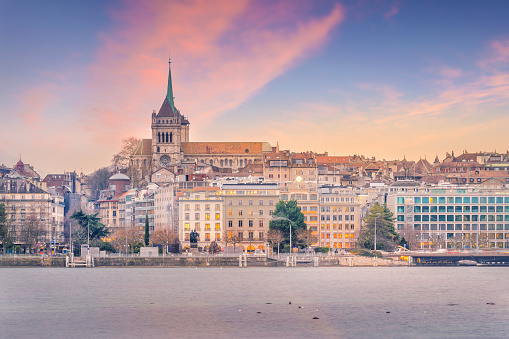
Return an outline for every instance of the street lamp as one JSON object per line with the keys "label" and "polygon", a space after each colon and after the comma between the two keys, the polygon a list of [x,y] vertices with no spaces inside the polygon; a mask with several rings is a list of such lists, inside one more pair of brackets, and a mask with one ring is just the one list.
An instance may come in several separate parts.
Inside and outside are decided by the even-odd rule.
{"label": "street lamp", "polygon": [[292,242],[292,227],[293,221],[285,217],[281,217],[277,216],[279,217],[273,217],[272,220],[275,221],[281,220],[285,220],[290,222],[290,239],[289,237],[290,245],[290,249],[291,253],[293,253]]}
{"label": "street lamp", "polygon": [[381,215],[380,214],[376,216],[374,220],[375,221],[374,224],[374,251],[378,250],[376,248],[377,238],[376,240],[377,234],[377,217],[378,219]]}

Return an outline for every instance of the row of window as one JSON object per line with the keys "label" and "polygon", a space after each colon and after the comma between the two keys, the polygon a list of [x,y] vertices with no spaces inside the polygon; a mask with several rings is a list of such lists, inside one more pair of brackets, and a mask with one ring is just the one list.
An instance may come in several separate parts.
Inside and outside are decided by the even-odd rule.
{"label": "row of window", "polygon": [[[201,230],[201,224],[199,223],[195,223],[194,226],[194,230],[199,231]],[[220,231],[221,230],[220,223],[215,223],[215,229],[216,231]],[[210,230],[211,228],[211,227],[210,223],[206,223],[204,226],[205,231],[206,230]],[[186,230],[190,230],[190,223],[185,223],[184,225],[184,229]]]}
{"label": "row of window", "polygon": [[[248,220],[248,227],[254,227],[254,220]],[[244,220],[238,220],[238,227],[243,227],[244,225]],[[264,227],[264,220],[259,220],[258,223],[258,227]],[[228,220],[228,227],[233,227],[233,220]]]}
{"label": "row of window", "polygon": [[[497,197],[414,197],[414,204],[431,204],[435,203],[442,204],[448,203],[449,204],[479,204],[486,204],[484,203],[493,204],[509,203],[509,196],[502,197],[501,196]],[[405,197],[397,197],[397,204],[405,204]]]}
{"label": "row of window", "polygon": [[[509,213],[509,205],[499,205],[495,206],[491,205],[487,206],[485,205],[477,206],[479,205],[471,206],[450,206],[413,206],[413,212],[416,213],[468,213],[483,213],[487,212],[494,213]],[[397,213],[405,213],[405,206],[397,206]]]}
{"label": "row of window", "polygon": [[[21,195],[22,196],[11,195],[11,200],[16,200],[16,198],[23,200],[28,199],[34,200],[39,199],[46,199],[45,195],[33,195],[29,196]],[[2,195],[1,199],[6,201],[7,197],[6,195]]]}
{"label": "row of window", "polygon": [[[424,221],[467,221],[467,222],[471,221],[475,222],[480,221],[509,221],[509,214],[503,215],[460,215],[457,214],[453,215],[413,215],[413,222]],[[405,217],[402,215],[398,215],[397,221],[405,221]],[[410,217],[407,221],[412,221],[412,218]]]}
{"label": "row of window", "polygon": [[[343,217],[343,215],[333,215],[332,217],[332,221],[342,221]],[[321,221],[331,221],[331,215],[321,215]],[[353,221],[354,219],[354,215],[344,215],[344,220],[347,221]]]}
{"label": "row of window", "polygon": [[[345,224],[344,226],[344,230],[353,230],[355,229],[355,225],[353,224]],[[341,230],[343,229],[343,225],[341,224],[333,224],[332,227],[333,230]],[[331,226],[330,224],[324,225],[322,224],[321,226],[321,230],[331,230]]]}
{"label": "row of window", "polygon": [[[200,213],[195,213],[194,218],[195,216],[194,220],[201,220],[201,216]],[[205,213],[204,216],[205,220],[211,220],[211,218],[210,213]],[[190,213],[185,213],[185,217],[184,215],[185,220],[190,220]],[[215,213],[215,220],[220,220],[220,213]]]}
{"label": "row of window", "polygon": [[[323,213],[328,212],[342,212],[343,208],[341,207],[322,206],[321,208],[321,212]],[[347,212],[355,212],[355,207],[351,206],[353,207],[344,207],[344,211]],[[399,208],[398,211],[399,213]]]}
{"label": "row of window", "polygon": [[[264,201],[260,199],[258,205],[264,205]],[[274,201],[273,200],[269,200],[269,204],[267,205],[274,205]],[[238,200],[238,205],[243,205],[243,201],[242,200]],[[233,200],[229,200],[228,205],[234,205],[233,202]],[[249,200],[248,203],[248,205],[253,205],[253,200]]]}
{"label": "row of window", "polygon": [[[200,204],[195,204],[193,209],[197,211],[201,209]],[[190,210],[190,204],[185,204],[184,206],[184,210]],[[210,204],[205,204],[204,209],[205,210],[210,210]],[[220,204],[215,204],[215,210],[220,210]]]}
{"label": "row of window", "polygon": [[[484,230],[491,231],[503,231],[501,230],[509,231],[509,224],[414,224],[414,230],[435,230],[442,231],[449,230],[462,231],[460,230],[469,231],[479,231],[477,230],[484,231]],[[398,224],[398,230],[404,229],[402,224]]]}
{"label": "row of window", "polygon": [[[207,233],[206,232],[204,241],[211,241],[211,237],[210,233]],[[215,236],[215,241],[220,241],[221,239],[221,235],[220,233],[216,233]],[[184,235],[184,239],[187,241],[189,241],[189,233],[185,233]]]}

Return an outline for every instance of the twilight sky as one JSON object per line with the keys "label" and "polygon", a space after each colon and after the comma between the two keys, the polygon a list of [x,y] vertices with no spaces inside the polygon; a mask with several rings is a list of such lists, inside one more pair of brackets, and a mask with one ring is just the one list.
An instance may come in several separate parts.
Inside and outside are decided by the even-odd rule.
{"label": "twilight sky", "polygon": [[169,53],[172,59],[172,73],[175,105],[191,122],[191,141],[265,141],[293,151],[327,151],[332,155],[362,154],[388,159],[444,158],[446,152],[508,150],[509,99],[509,1],[299,1],[245,0],[225,1],[47,0],[1,0],[0,6],[0,163],[12,167],[20,156],[42,174],[76,170],[88,173],[110,164],[112,155],[119,150],[121,138],[132,136],[149,139],[151,110],[159,110],[165,96]]}

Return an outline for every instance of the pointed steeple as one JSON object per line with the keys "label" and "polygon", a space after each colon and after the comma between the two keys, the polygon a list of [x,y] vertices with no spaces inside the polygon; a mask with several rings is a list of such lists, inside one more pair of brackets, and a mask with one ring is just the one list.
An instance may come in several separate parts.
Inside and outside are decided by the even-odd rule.
{"label": "pointed steeple", "polygon": [[174,103],[174,99],[172,87],[171,70],[171,59],[169,59],[169,71],[168,80],[167,95],[166,97],[169,103],[173,110],[173,111],[177,111],[176,110]]}

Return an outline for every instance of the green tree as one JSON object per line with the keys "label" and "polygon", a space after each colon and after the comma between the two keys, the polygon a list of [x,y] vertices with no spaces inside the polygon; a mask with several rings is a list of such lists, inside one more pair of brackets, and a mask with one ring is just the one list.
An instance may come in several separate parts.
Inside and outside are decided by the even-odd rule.
{"label": "green tree", "polygon": [[304,222],[304,216],[302,213],[300,208],[295,200],[290,200],[286,202],[281,199],[276,205],[275,211],[273,213],[273,218],[280,217],[286,218],[292,221],[292,224],[287,220],[271,220],[269,225],[269,229],[272,230],[273,229],[281,231],[283,235],[285,244],[289,244],[290,234],[290,227],[291,225],[292,237],[292,246],[293,242],[297,245],[297,241],[296,232],[300,229],[306,229],[306,225]]}
{"label": "green tree", "polygon": [[80,244],[86,243],[88,238],[87,233],[89,230],[90,245],[101,247],[103,242],[102,239],[110,233],[106,226],[100,222],[100,218],[97,217],[98,213],[90,214],[85,213],[81,210],[73,212],[70,218],[76,220],[80,226],[75,231],[73,227],[73,238]]}
{"label": "green tree", "polygon": [[150,242],[149,236],[150,238],[149,229],[149,223],[148,212],[146,215],[145,223],[144,242],[145,246],[148,246]]}
{"label": "green tree", "polygon": [[358,245],[362,248],[369,249],[374,249],[375,221],[376,218],[376,246],[377,250],[392,251],[395,249],[399,240],[399,236],[394,227],[394,220],[393,213],[389,210],[385,204],[380,206],[377,201],[370,209],[367,216],[364,219],[364,225],[362,226],[358,241]]}

